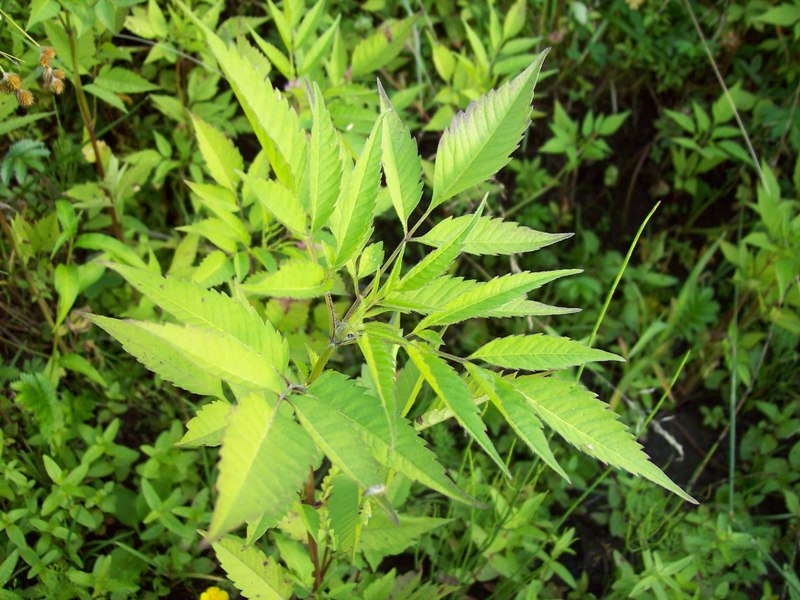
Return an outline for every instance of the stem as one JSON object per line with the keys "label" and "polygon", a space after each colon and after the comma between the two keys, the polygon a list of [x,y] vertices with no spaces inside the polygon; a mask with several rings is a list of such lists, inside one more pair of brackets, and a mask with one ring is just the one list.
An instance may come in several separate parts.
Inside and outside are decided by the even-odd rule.
{"label": "stem", "polygon": [[[320,567],[317,542],[309,531],[307,537],[310,558],[314,566],[314,591],[316,592],[321,585],[323,574]],[[314,507],[315,497],[315,480],[313,468],[310,468],[308,478],[305,484],[305,496],[304,503]]]}
{"label": "stem", "polygon": [[[103,166],[96,134],[94,120],[91,115],[86,95],[82,87],[78,63],[77,46],[69,17],[67,13],[64,28],[69,43],[71,55],[73,76],[73,83],[75,87],[77,104],[95,154],[95,166],[101,181],[105,181],[105,171]],[[106,192],[110,199],[109,212],[112,222],[112,230],[115,237],[120,241],[124,241],[123,234],[117,211],[112,198],[111,199],[107,189]]]}
{"label": "stem", "polygon": [[[625,271],[640,237],[650,219],[659,207],[661,202],[659,200],[644,220],[637,232],[631,244],[620,269],[607,296],[599,316],[595,323],[587,345],[591,346],[593,343],[615,292]],[[576,380],[580,380],[585,365],[580,366]]]}

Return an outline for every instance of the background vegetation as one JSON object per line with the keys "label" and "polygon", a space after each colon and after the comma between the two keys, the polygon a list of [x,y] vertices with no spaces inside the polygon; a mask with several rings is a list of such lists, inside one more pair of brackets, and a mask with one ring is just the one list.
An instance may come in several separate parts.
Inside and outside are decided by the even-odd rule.
{"label": "background vegetation", "polygon": [[[192,2],[203,23],[234,43],[310,123],[302,77],[317,81],[336,127],[353,150],[360,150],[379,111],[377,75],[428,160],[455,112],[528,66],[541,49],[552,47],[536,88],[534,122],[510,166],[491,182],[446,204],[447,214],[464,215],[489,191],[488,211],[542,231],[576,233],[573,238],[530,255],[461,260],[457,273],[479,280],[514,271],[580,267],[584,273],[554,282],[537,299],[552,305],[583,308],[580,313],[470,324],[454,343],[469,354],[496,335],[545,331],[584,340],[626,358],[581,374],[635,431],[656,464],[702,503],[695,508],[644,481],[607,470],[563,447],[556,454],[572,485],[522,449],[497,413],[486,412],[491,437],[515,477],[507,481],[494,463],[446,423],[423,431],[458,484],[489,507],[483,511],[449,503],[416,487],[392,491],[405,513],[452,520],[422,521],[388,545],[376,544],[355,561],[335,560],[319,586],[307,555],[304,524],[288,519],[258,547],[279,566],[289,594],[338,598],[536,598],[639,597],[800,598],[800,369],[796,352],[800,335],[800,6],[796,2],[738,1],[704,7],[681,0],[460,2],[454,19],[452,2],[234,2]],[[0,353],[0,469],[0,598],[195,597],[238,593],[196,531],[209,528],[216,457],[214,449],[176,447],[199,401],[152,376],[86,319],[85,312],[156,320],[154,307],[96,259],[159,269],[213,288],[243,277],[251,260],[271,269],[282,238],[277,223],[270,244],[253,247],[187,181],[218,179],[195,133],[198,121],[234,140],[252,175],[264,174],[267,163],[197,24],[173,3],[123,0],[9,2],[0,10],[0,226]],[[289,340],[293,356],[324,345],[328,327],[327,307],[318,301],[269,299],[258,308]],[[393,248],[398,232],[379,223],[375,236]]]}

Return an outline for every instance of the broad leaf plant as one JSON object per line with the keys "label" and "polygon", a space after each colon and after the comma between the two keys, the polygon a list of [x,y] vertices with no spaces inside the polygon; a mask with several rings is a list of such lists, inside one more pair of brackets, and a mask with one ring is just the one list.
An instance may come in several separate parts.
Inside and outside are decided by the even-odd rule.
{"label": "broad leaf plant", "polygon": [[[509,162],[529,124],[535,83],[546,52],[515,78],[471,103],[443,132],[433,164],[432,189],[426,193],[418,147],[379,83],[380,114],[357,156],[343,143],[316,83],[304,83],[312,120],[309,134],[287,99],[262,78],[252,61],[197,21],[254,130],[270,168],[245,171],[242,156],[229,139],[201,120],[193,119],[199,146],[214,182],[189,184],[210,217],[183,229],[203,235],[221,249],[216,253],[233,262],[237,276],[229,296],[200,283],[125,264],[107,265],[172,318],[160,323],[96,316],[90,317],[151,371],[186,391],[211,399],[188,424],[183,447],[220,446],[215,506],[206,538],[235,582],[249,594],[266,590],[264,597],[285,597],[290,591],[277,563],[226,534],[248,523],[248,543],[256,540],[293,510],[303,518],[318,588],[325,570],[318,548],[354,559],[370,538],[372,526],[390,532],[416,518],[396,514],[388,492],[394,478],[403,476],[460,503],[480,504],[456,485],[418,432],[432,423],[452,419],[510,477],[482,419],[482,405],[489,402],[537,457],[566,478],[549,445],[548,428],[583,453],[660,485],[688,501],[694,501],[653,464],[615,413],[581,384],[557,374],[558,370],[621,357],[567,338],[538,333],[495,338],[467,357],[450,354],[442,333],[470,319],[527,317],[571,312],[528,299],[529,292],[578,270],[509,273],[480,283],[451,273],[460,255],[504,255],[532,252],[569,236],[544,233],[486,214],[486,197],[473,214],[442,219],[420,236],[419,232],[443,204],[492,177]],[[320,353],[309,350],[308,361],[291,359],[287,340],[259,313],[263,298],[318,299],[330,310],[330,340]],[[380,194],[388,194],[403,233],[401,242],[386,258],[381,241],[374,242],[376,207]],[[249,244],[254,222],[265,236],[278,224],[289,241],[272,261],[256,248],[243,255],[236,248]],[[355,345],[365,367],[358,379],[329,367],[329,359],[344,347]],[[408,419],[426,385],[438,400],[421,418]],[[411,266],[403,260],[409,246],[425,245],[424,257]],[[352,301],[345,313],[336,309],[334,297],[348,294]],[[326,474],[318,491],[315,481],[324,463]]]}

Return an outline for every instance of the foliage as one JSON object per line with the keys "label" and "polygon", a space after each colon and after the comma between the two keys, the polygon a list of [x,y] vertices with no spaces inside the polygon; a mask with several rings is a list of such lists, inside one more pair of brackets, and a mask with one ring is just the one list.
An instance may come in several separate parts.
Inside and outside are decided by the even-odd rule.
{"label": "foliage", "polygon": [[[197,0],[187,12],[173,2],[9,0],[0,11],[0,315],[0,452],[0,597],[236,597],[235,583],[248,593],[333,597],[797,597],[797,419],[799,122],[797,116],[797,12],[792,2],[736,1],[723,11],[686,2],[479,2],[365,3],[287,0],[261,4]],[[279,511],[205,547],[196,531],[231,526],[235,506],[248,504],[246,473],[263,471],[263,456],[295,443],[298,461],[277,464],[287,476],[254,498]],[[692,509],[639,478],[604,467],[590,457],[624,459],[637,442],[702,506]],[[483,97],[467,114],[507,152],[482,152],[462,127],[446,131],[460,109]],[[532,109],[512,79],[551,46]],[[151,378],[87,318],[87,312],[126,319],[95,318],[163,374]],[[496,136],[475,117],[492,119],[494,105],[541,122],[529,129],[517,118]],[[596,424],[561,409],[603,406],[585,385],[610,404],[592,441],[581,437]],[[659,207],[635,245],[630,237],[657,200]],[[229,421],[245,432],[238,447],[227,439]],[[208,397],[200,400],[169,385],[169,377]],[[269,436],[258,440],[252,428],[269,416]],[[559,394],[525,397],[539,384]],[[460,168],[467,148],[475,151],[472,168]]]}

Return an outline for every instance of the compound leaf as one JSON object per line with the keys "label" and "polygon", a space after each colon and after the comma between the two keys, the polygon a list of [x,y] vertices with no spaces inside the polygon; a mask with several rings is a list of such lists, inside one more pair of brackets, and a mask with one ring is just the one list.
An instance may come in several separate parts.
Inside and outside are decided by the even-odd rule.
{"label": "compound leaf", "polygon": [[521,369],[533,371],[539,371],[559,369],[581,365],[590,362],[611,360],[620,361],[625,360],[614,354],[587,346],[580,342],[564,337],[549,336],[544,334],[535,334],[531,335],[517,335],[494,339],[483,346],[468,358],[473,359],[480,359],[493,365],[511,369]]}
{"label": "compound leaf", "polygon": [[207,290],[198,284],[171,277],[166,278],[149,271],[116,264],[105,265],[122,275],[128,283],[157,305],[183,323],[202,329],[209,329],[231,336],[268,359],[277,371],[284,372],[288,364],[288,346],[283,338],[269,322],[265,322],[250,305],[213,290]]}
{"label": "compound leaf", "polygon": [[264,600],[283,600],[290,597],[293,591],[293,585],[279,564],[255,546],[245,544],[244,540],[231,536],[227,536],[212,544],[220,564],[236,588],[240,590],[245,598]]}
{"label": "compound leaf", "polygon": [[418,289],[426,285],[444,273],[461,251],[464,241],[478,222],[485,204],[485,198],[477,211],[462,226],[460,230],[455,231],[448,241],[428,255],[408,272],[401,280],[397,286],[396,291],[410,291]]}
{"label": "compound leaf", "polygon": [[405,349],[411,359],[430,386],[452,411],[458,421],[462,426],[495,462],[510,479],[510,474],[505,464],[497,452],[487,434],[485,425],[482,420],[477,406],[473,400],[473,396],[463,379],[461,379],[453,368],[426,346],[407,345]]}
{"label": "compound leaf", "polygon": [[506,380],[511,386],[524,396],[539,417],[569,443],[581,451],[610,465],[643,477],[659,485],[692,503],[697,502],[673,482],[656,466],[652,463],[626,427],[610,409],[591,392],[579,384],[550,377],[528,377]]}
{"label": "compound leaf", "polygon": [[216,182],[228,189],[235,190],[239,179],[235,172],[243,170],[243,158],[234,144],[221,132],[192,113],[191,117],[194,127],[195,133],[201,153],[212,177]]}
{"label": "compound leaf", "polygon": [[379,466],[370,454],[368,446],[360,439],[358,431],[347,418],[332,408],[325,402],[309,394],[297,394],[290,397],[301,424],[316,444],[341,471],[359,484],[363,490],[381,484],[385,481],[381,475]]}
{"label": "compound leaf", "polygon": [[292,109],[287,101],[268,81],[264,81],[254,66],[235,48],[229,48],[218,36],[193,14],[189,13],[205,36],[206,42],[235,94],[263,149],[278,179],[288,187],[294,191],[304,172],[307,155],[307,138],[300,125],[297,113]]}
{"label": "compound leaf", "polygon": [[[571,237],[572,233],[554,234],[541,232],[523,226],[511,221],[486,216],[481,218],[464,242],[463,252],[475,255],[503,255],[530,252]],[[414,240],[437,248],[443,244],[470,219],[470,214],[459,217],[449,217],[441,221],[423,236]]]}
{"label": "compound leaf", "polygon": [[423,187],[421,176],[421,162],[416,142],[405,125],[401,121],[384,90],[379,79],[378,86],[381,103],[381,108],[386,114],[383,123],[382,148],[382,161],[387,187],[394,207],[406,233],[408,218],[420,201]]}
{"label": "compound leaf", "polygon": [[176,445],[182,447],[219,446],[222,442],[225,429],[227,425],[227,420],[232,408],[229,402],[221,400],[217,400],[203,406],[193,418],[186,425],[187,431],[182,438]]}
{"label": "compound leaf", "polygon": [[220,452],[219,473],[217,481],[218,495],[207,537],[213,541],[248,520],[254,520],[266,514],[282,514],[293,501],[317,456],[313,441],[303,429],[260,395],[252,394],[243,397],[230,416]]}
{"label": "compound leaf", "polygon": [[561,277],[579,272],[579,270],[562,270],[536,273],[526,272],[511,274],[493,279],[487,282],[473,282],[472,286],[462,294],[452,298],[420,322],[415,330],[420,330],[430,326],[451,324],[472,318],[486,316],[490,311],[498,309],[517,297],[539,287],[548,282]]}
{"label": "compound leaf", "polygon": [[337,372],[326,371],[308,388],[308,392],[323,401],[346,417],[358,430],[371,449],[378,462],[453,499],[475,506],[480,505],[454,484],[447,476],[443,467],[408,422],[398,417],[395,443],[393,448],[388,423],[377,399],[345,376]]}
{"label": "compound leaf", "polygon": [[489,178],[509,162],[511,153],[516,149],[529,123],[534,86],[547,51],[543,51],[524,72],[509,82],[472,102],[466,110],[458,113],[440,139],[435,162],[432,207],[437,206],[457,194]]}
{"label": "compound leaf", "polygon": [[169,340],[149,330],[140,322],[129,320],[121,320],[95,315],[89,315],[90,320],[103,329],[123,345],[124,349],[146,367],[180,388],[199,395],[207,395],[223,398],[221,383],[219,377],[208,372],[177,350]]}
{"label": "compound leaf", "polygon": [[468,363],[466,367],[472,378],[506,420],[522,441],[551,468],[569,482],[570,480],[566,473],[556,461],[543,430],[543,425],[522,395],[518,392],[506,381],[493,372]]}
{"label": "compound leaf", "polygon": [[370,334],[370,327],[378,324],[367,324],[367,329],[358,337],[358,344],[364,357],[381,401],[389,428],[391,442],[394,444],[397,415],[395,392],[396,383],[395,379],[396,367],[395,358],[387,342]]}
{"label": "compound leaf", "polygon": [[284,262],[276,272],[258,274],[248,279],[247,283],[240,286],[244,292],[253,295],[300,299],[318,297],[329,291],[332,286],[332,280],[326,280],[326,273],[324,268],[315,262],[303,259],[292,259]]}
{"label": "compound leaf", "polygon": [[328,111],[325,105],[322,92],[314,82],[308,92],[312,110],[313,121],[309,151],[308,170],[309,186],[308,207],[311,220],[311,233],[315,232],[325,225],[335,206],[342,178],[342,164],[340,158],[340,144],[338,134],[334,128]]}
{"label": "compound leaf", "polygon": [[335,234],[337,242],[337,253],[333,268],[340,268],[361,250],[368,240],[375,211],[378,189],[380,182],[380,169],[382,124],[382,117],[375,124],[350,175],[344,188],[336,203],[336,223]]}

